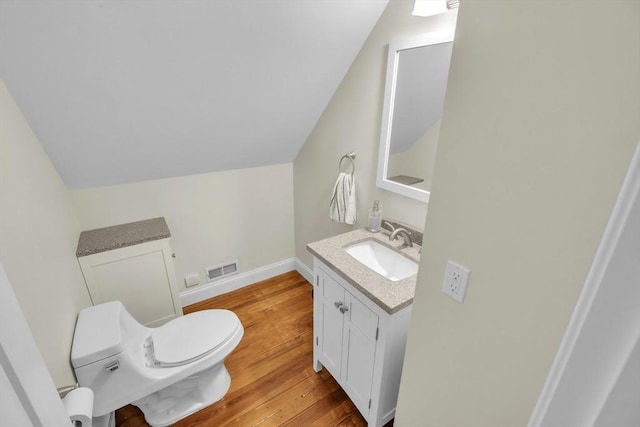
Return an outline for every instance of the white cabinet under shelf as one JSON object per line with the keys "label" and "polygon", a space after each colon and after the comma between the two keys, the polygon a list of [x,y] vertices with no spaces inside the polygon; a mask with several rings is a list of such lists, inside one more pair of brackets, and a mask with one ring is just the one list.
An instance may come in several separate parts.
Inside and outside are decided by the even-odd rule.
{"label": "white cabinet under shelf", "polygon": [[169,231],[163,218],[158,218],[128,224],[83,232],[80,238],[77,255],[78,259],[92,303],[95,305],[116,300],[121,301],[128,311],[138,322],[151,327],[159,326],[183,314],[177,290],[177,285],[169,239]]}
{"label": "white cabinet under shelf", "polygon": [[411,308],[409,306],[393,314],[389,314],[319,260],[314,257],[314,274],[315,278],[314,291],[314,370],[319,371],[324,366],[338,382],[367,421],[369,426],[378,427],[382,426],[394,418],[405,348],[407,331]]}

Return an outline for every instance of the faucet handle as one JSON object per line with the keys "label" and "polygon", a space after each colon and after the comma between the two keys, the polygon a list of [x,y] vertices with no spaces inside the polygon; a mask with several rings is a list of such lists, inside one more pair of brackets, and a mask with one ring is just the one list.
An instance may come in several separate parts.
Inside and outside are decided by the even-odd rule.
{"label": "faucet handle", "polygon": [[392,224],[387,221],[383,221],[382,225],[384,226],[382,227],[388,228],[389,231],[392,232],[396,229],[395,228]]}

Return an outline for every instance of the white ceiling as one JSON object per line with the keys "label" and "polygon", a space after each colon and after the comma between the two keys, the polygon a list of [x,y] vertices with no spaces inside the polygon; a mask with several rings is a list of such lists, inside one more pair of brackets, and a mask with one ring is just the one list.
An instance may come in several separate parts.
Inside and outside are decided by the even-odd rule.
{"label": "white ceiling", "polygon": [[68,187],[73,189],[289,162],[295,158],[389,0],[278,0],[120,1],[112,0],[22,1],[0,0],[0,74]]}

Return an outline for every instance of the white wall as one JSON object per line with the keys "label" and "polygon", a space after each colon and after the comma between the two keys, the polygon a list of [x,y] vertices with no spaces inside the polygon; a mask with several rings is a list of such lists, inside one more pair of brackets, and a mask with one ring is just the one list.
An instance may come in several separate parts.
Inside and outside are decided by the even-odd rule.
{"label": "white wall", "polygon": [[[404,222],[422,229],[427,209],[427,204],[377,188],[375,183],[386,70],[387,48],[390,40],[451,27],[455,21],[455,14],[423,18],[412,16],[413,1],[391,0],[294,162],[295,228],[296,256],[310,268],[312,264],[312,258],[305,248],[308,243],[366,225],[368,210],[376,199],[381,201],[384,216]],[[341,157],[352,150],[356,152],[356,185],[358,220],[354,226],[332,223],[328,216],[331,193],[338,171],[338,163]]]}
{"label": "white wall", "polygon": [[[588,271],[640,133],[640,1],[547,2],[461,1],[425,233],[425,242],[413,308],[396,421],[396,426],[476,426],[509,427],[526,425],[538,397]],[[440,291],[447,259],[471,268],[466,300],[461,305]]]}
{"label": "white wall", "polygon": [[170,244],[176,255],[174,262],[180,291],[185,291],[184,276],[190,273],[199,273],[201,280],[201,285],[205,283],[204,268],[238,259],[241,273],[294,257],[292,164],[285,164],[147,181],[138,183],[71,191],[82,229],[86,230],[156,217],[164,216],[172,234]]}
{"label": "white wall", "polygon": [[80,309],[90,305],[89,297],[75,255],[80,226],[75,215],[70,194],[4,84],[0,80],[0,257],[39,348],[56,385],[61,386],[76,383],[69,361],[69,357],[76,316]]}

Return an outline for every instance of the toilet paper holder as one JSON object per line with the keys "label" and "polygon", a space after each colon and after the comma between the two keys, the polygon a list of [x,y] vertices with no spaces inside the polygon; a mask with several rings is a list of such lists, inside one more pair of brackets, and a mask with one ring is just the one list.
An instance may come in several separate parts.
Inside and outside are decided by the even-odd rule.
{"label": "toilet paper holder", "polygon": [[70,419],[71,423],[74,427],[91,427],[92,423],[93,407],[94,395],[91,389],[84,387],[77,387],[67,392],[65,396],[62,400],[63,405]]}

